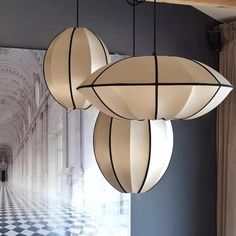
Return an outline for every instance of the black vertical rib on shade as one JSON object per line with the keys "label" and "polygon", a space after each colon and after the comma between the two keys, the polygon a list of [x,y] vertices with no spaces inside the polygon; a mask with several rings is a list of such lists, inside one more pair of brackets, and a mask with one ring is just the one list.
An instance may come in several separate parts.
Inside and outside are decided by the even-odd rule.
{"label": "black vertical rib on shade", "polygon": [[222,84],[220,82],[212,72],[207,68],[203,65],[197,61],[195,60],[191,60],[203,68],[209,73],[211,74],[213,78],[217,81],[218,84]]}
{"label": "black vertical rib on shade", "polygon": [[157,119],[158,113],[158,62],[157,57],[158,56],[154,55],[155,67],[155,118],[153,119]]}
{"label": "black vertical rib on shade", "polygon": [[[96,162],[100,171],[104,177],[107,181],[109,183],[110,183],[108,178],[104,175],[101,167],[99,162],[98,161],[96,153],[96,148],[94,147],[96,147],[95,143],[96,133],[96,128],[99,122],[99,120],[101,117],[102,113],[100,112],[97,117],[95,124],[93,135],[93,148]],[[120,190],[118,189],[117,189],[118,191]]]}
{"label": "black vertical rib on shade", "polygon": [[107,65],[108,63],[108,59],[105,47],[103,43],[99,37],[98,37],[96,33],[89,29],[94,35],[97,39],[101,45],[103,49],[104,54],[106,62]]}
{"label": "black vertical rib on shade", "polygon": [[186,120],[189,119],[194,116],[201,112],[204,108],[208,106],[215,97],[220,89],[221,88],[219,85],[219,87],[216,92],[215,92],[210,100],[201,108],[196,112],[193,114],[189,116],[182,119],[182,120]]}
{"label": "black vertical rib on shade", "polygon": [[81,109],[80,107],[80,110],[88,110],[92,105],[93,104],[89,105],[88,107],[84,108]]}
{"label": "black vertical rib on shade", "polygon": [[74,27],[71,35],[69,49],[68,67],[70,68],[68,68],[69,72],[69,84],[71,99],[73,105],[73,109],[76,109],[76,107],[73,95],[71,80],[71,59],[72,47],[73,39],[76,28],[77,27]]}
{"label": "black vertical rib on shade", "polygon": [[55,36],[54,37],[50,43],[46,52],[44,56],[43,65],[43,72],[44,76],[42,77],[44,77],[44,81],[48,91],[49,91],[50,95],[52,96],[54,100],[58,102],[62,107],[66,108],[61,102],[57,100],[53,93],[51,91],[47,83],[46,74],[45,68],[46,64],[46,57],[49,49],[52,44],[56,38],[60,36],[60,34],[61,34],[65,31],[61,31],[60,33]]}
{"label": "black vertical rib on shade", "polygon": [[111,136],[112,128],[113,118],[111,118],[110,122],[109,137],[109,147],[110,159],[113,172],[116,179],[121,189],[126,193],[126,191],[121,184],[116,173],[113,161],[112,154],[111,140]]}
{"label": "black vertical rib on shade", "polygon": [[[104,70],[99,73],[99,74],[95,79],[92,84],[92,86],[93,86],[100,76],[111,67],[120,62],[128,58],[124,58],[108,65]],[[79,87],[77,89],[81,87],[79,85]]]}
{"label": "black vertical rib on shade", "polygon": [[152,148],[151,143],[152,139],[151,138],[151,127],[150,120],[148,120],[149,132],[149,153],[147,165],[145,175],[141,186],[138,192],[139,193],[141,192],[145,184],[147,178],[150,165],[151,155],[151,146]]}
{"label": "black vertical rib on shade", "polygon": [[115,112],[105,104],[105,103],[100,97],[94,88],[92,86],[92,89],[97,97],[104,106],[111,112],[117,116],[123,119],[130,120],[129,118],[124,117],[120,115]]}
{"label": "black vertical rib on shade", "polygon": [[217,94],[221,87],[220,85],[222,84],[220,82],[213,73],[207,68],[203,65],[197,61],[196,60],[192,60],[193,62],[197,64],[203,68],[216,80],[219,85],[219,87],[210,100],[201,108],[199,110],[193,114],[189,116],[182,119],[183,120],[189,119],[194,116],[198,114],[200,112],[207,106],[210,104],[210,103],[214,98]]}

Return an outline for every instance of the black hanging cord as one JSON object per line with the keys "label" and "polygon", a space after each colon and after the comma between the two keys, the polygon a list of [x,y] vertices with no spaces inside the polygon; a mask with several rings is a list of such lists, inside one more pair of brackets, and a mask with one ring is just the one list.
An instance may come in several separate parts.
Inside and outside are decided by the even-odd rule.
{"label": "black hanging cord", "polygon": [[135,41],[136,37],[136,5],[137,5],[141,3],[145,2],[145,0],[126,0],[128,4],[132,6],[133,8],[133,57],[135,56],[136,48],[136,39]]}
{"label": "black hanging cord", "polygon": [[156,0],[154,0],[154,9],[153,7],[154,15],[154,20],[153,24],[154,22],[153,26],[154,30],[153,28],[154,37],[153,46],[154,48],[153,55],[156,55],[157,54],[156,45],[156,34],[157,36],[156,27],[156,22],[157,18],[156,20],[157,16],[156,17],[157,13],[157,5]]}
{"label": "black hanging cord", "polygon": [[135,55],[136,47],[135,49],[136,43],[135,39],[136,33],[136,3],[135,5],[136,0],[133,0],[133,57],[135,57]]}
{"label": "black hanging cord", "polygon": [[76,0],[76,27],[79,27],[79,0]]}

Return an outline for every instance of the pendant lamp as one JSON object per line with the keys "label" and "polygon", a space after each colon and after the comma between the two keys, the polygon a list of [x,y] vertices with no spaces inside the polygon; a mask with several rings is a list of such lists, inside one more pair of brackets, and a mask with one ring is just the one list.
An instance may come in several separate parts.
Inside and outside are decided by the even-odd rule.
{"label": "pendant lamp", "polygon": [[154,6],[154,51],[153,56],[147,56],[135,57],[135,52],[133,57],[110,64],[103,67],[94,73],[78,87],[78,91],[84,95],[92,104],[103,112],[115,118],[132,120],[135,119],[139,120],[146,119],[163,119],[167,120],[180,119],[192,119],[197,118],[211,111],[223,101],[232,89],[231,85],[220,73],[208,66],[197,61],[180,57],[168,56],[156,56],[156,3],[155,1]]}
{"label": "pendant lamp", "polygon": [[116,189],[121,192],[128,193],[141,193],[146,192],[155,186],[164,174],[169,164],[171,157],[173,146],[173,134],[171,122],[162,120],[154,121],[147,120],[143,121],[132,121],[115,119],[103,113],[99,113],[95,126],[94,133],[94,151],[97,163],[102,173],[108,182]]}
{"label": "pendant lamp", "polygon": [[[75,28],[69,28],[64,31],[55,37],[48,47],[45,57],[44,64],[45,81],[49,90],[52,95],[60,104],[66,108],[78,109],[87,109],[91,104],[82,94],[77,92],[76,89],[86,78],[98,69],[111,62],[110,61],[109,53],[105,45],[97,35],[91,31],[85,28],[73,27]],[[78,0],[77,1],[77,27],[78,25]]]}
{"label": "pendant lamp", "polygon": [[228,81],[219,73],[205,64],[192,60],[179,57],[163,56],[144,56],[142,57],[132,57],[103,67],[94,73],[85,81],[80,85],[79,90],[92,104],[103,112],[113,117],[123,119],[136,119],[140,120],[145,119],[163,119],[167,120],[178,119],[193,119],[201,116],[207,113],[219,105],[230,92],[233,88]]}

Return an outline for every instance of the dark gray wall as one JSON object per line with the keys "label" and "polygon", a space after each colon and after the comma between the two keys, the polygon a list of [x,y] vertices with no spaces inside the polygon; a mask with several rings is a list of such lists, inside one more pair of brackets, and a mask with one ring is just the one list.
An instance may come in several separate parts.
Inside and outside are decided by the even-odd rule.
{"label": "dark gray wall", "polygon": [[[131,220],[132,224],[132,236],[216,236],[216,159],[215,126],[215,111],[201,118],[191,121],[179,121],[173,122],[175,143],[172,160],[166,173],[158,185],[148,193],[141,195],[136,195],[132,196],[132,216]],[[207,29],[218,23],[189,7],[178,7],[163,5],[159,9],[159,18],[158,27],[159,31],[158,38],[159,53],[164,54],[184,56],[190,58],[194,58],[216,68],[218,67],[218,55],[208,49],[206,33]]]}
{"label": "dark gray wall", "polygon": [[[216,177],[215,112],[194,121],[173,122],[175,139],[173,158],[166,174],[155,188],[146,194],[132,196],[132,236],[216,236],[216,209]],[[0,0],[0,46],[45,49],[54,35],[66,27],[73,26],[76,21],[75,10],[76,0]],[[206,30],[219,23],[191,7],[159,4],[158,11],[158,36],[157,40],[158,54],[177,55],[199,60],[215,68],[218,68],[218,54],[208,50]],[[132,10],[127,4],[125,0],[81,0],[80,24],[92,29],[101,37],[111,52],[131,54],[132,44],[132,29],[131,14]],[[152,54],[152,3],[145,3],[137,7],[137,54]]]}
{"label": "dark gray wall", "polygon": [[166,173],[156,187],[146,194],[132,196],[132,236],[141,236],[145,235],[150,236],[216,236],[216,167],[215,138],[215,113],[211,113],[203,118],[197,120],[185,122],[173,122],[175,143],[172,160]]}

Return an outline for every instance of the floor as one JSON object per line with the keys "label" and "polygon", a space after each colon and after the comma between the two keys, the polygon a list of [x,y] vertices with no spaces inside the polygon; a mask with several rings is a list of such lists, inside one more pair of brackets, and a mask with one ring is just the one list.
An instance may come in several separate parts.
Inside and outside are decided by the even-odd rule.
{"label": "floor", "polygon": [[84,212],[82,213],[74,209],[67,204],[53,202],[33,194],[28,194],[24,192],[16,191],[16,189],[11,187],[6,183],[0,183],[0,235],[9,235],[13,236],[18,235],[32,235],[36,236],[43,235],[55,236],[58,235],[70,235],[75,236],[79,235],[88,236],[103,235],[97,232],[96,229],[97,222],[94,222],[89,215]]}

